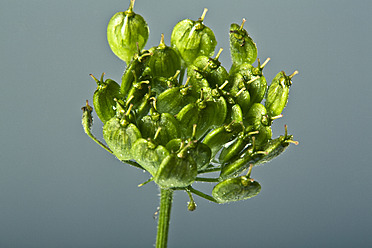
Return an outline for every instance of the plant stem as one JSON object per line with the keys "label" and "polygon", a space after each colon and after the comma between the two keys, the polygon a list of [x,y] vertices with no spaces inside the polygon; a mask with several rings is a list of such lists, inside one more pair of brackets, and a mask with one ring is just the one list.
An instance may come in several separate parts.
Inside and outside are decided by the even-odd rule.
{"label": "plant stem", "polygon": [[169,189],[161,189],[159,214],[158,225],[156,243],[156,248],[167,248],[168,233],[170,220],[170,216],[172,204],[173,196],[173,190]]}

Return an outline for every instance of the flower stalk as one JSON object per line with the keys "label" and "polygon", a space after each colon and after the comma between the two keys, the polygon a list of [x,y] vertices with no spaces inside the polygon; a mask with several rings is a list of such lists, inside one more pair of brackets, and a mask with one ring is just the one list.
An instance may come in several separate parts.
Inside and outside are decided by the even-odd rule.
{"label": "flower stalk", "polygon": [[156,244],[156,248],[166,248],[167,246],[169,228],[171,211],[173,198],[173,190],[169,189],[161,189],[160,198],[160,204],[158,222],[157,233]]}

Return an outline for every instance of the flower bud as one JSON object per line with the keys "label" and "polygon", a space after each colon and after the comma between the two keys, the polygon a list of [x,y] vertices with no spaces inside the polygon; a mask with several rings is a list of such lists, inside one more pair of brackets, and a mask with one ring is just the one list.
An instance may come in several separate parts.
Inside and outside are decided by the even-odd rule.
{"label": "flower bud", "polygon": [[107,36],[108,42],[113,53],[128,64],[133,58],[134,54],[143,49],[148,39],[149,35],[149,29],[147,24],[143,17],[133,12],[134,0],[131,1],[129,8],[124,12],[119,12],[114,15],[110,20],[108,24],[107,31]]}

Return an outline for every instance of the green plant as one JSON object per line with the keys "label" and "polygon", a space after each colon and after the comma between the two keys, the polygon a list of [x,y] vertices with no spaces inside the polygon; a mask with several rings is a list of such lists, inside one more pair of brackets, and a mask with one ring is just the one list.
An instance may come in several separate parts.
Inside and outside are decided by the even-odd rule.
{"label": "green plant", "polygon": [[[120,87],[114,80],[98,80],[92,76],[99,86],[93,97],[93,103],[98,116],[103,123],[103,136],[107,145],[96,139],[91,132],[93,108],[87,104],[83,108],[83,126],[86,133],[96,142],[123,162],[149,172],[150,178],[146,183],[153,181],[159,186],[161,194],[156,247],[166,247],[173,191],[178,190],[186,191],[190,198],[188,209],[192,212],[196,207],[192,194],[216,203],[223,203],[248,199],[260,193],[261,185],[251,177],[252,169],[256,165],[266,163],[282,153],[290,143],[298,144],[288,132],[285,125],[285,134],[273,140],[271,126],[275,119],[279,118],[287,103],[292,78],[298,71],[289,76],[281,71],[268,87],[262,70],[270,59],[261,64],[258,58],[256,45],[243,27],[244,19],[241,25],[232,24],[230,30],[230,48],[232,63],[229,73],[218,60],[222,49],[212,58],[217,43],[212,30],[203,24],[207,9],[197,21],[186,19],[177,23],[172,32],[170,47],[165,44],[163,34],[159,45],[143,51],[149,34],[148,28],[144,19],[133,11],[134,0],[131,0],[129,10],[114,15],[109,22],[107,32],[109,44],[114,53],[127,63]],[[192,184],[197,181],[216,183],[211,196],[195,189]],[[203,177],[199,175],[219,171],[219,178]],[[182,80],[187,70],[187,80]],[[257,60],[257,67],[251,65]],[[249,170],[245,175],[241,175],[245,170]]]}

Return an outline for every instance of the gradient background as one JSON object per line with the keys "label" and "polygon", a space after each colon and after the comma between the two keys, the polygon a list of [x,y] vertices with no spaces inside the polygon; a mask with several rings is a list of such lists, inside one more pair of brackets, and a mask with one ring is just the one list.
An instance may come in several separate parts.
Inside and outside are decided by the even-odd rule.
{"label": "gradient background", "polygon": [[[274,123],[274,137],[283,133],[285,123],[300,145],[291,145],[286,153],[265,166],[255,168],[251,176],[262,184],[262,192],[256,197],[246,201],[222,205],[211,203],[196,196],[197,208],[196,212],[188,212],[186,207],[188,198],[184,192],[176,192],[172,214],[169,247],[372,247],[372,180],[371,152],[372,90],[371,73],[372,1],[291,1],[287,0],[243,1],[218,1],[206,0],[178,1],[162,0],[154,1],[136,0],[135,11],[145,17],[150,26],[150,36],[147,48],[158,44],[162,32],[168,45],[172,27],[183,18],[198,19],[204,7],[208,8],[205,24],[214,30],[218,43],[216,51],[221,47],[226,48],[220,58],[224,66],[230,68],[228,37],[229,25],[233,22],[240,23],[244,16],[247,20],[245,26],[257,44],[260,59],[272,58],[264,72],[269,82],[281,69],[289,73],[299,69],[300,74],[294,77],[288,106],[283,113],[284,117]],[[82,1],[1,0],[0,7],[0,146],[0,247],[49,247],[152,247],[155,241],[156,225],[153,215],[158,206],[158,190],[152,182],[141,188],[136,187],[148,178],[147,174],[121,163],[87,137],[81,127],[81,108],[88,98],[91,103],[96,84],[89,76],[91,72],[98,78],[103,71],[110,78],[119,81],[125,64],[112,54],[106,40],[106,26],[113,13],[127,9],[130,0]],[[102,124],[95,117],[94,133],[101,137]],[[199,183],[196,188],[209,191],[212,187]]]}

